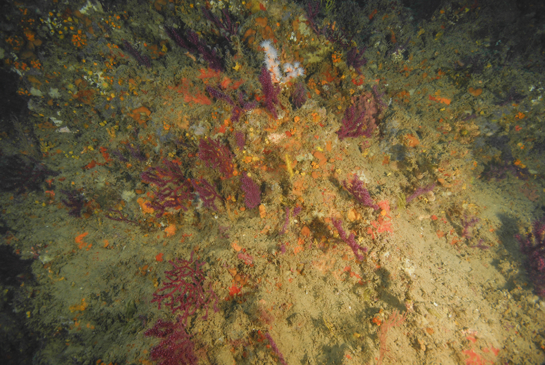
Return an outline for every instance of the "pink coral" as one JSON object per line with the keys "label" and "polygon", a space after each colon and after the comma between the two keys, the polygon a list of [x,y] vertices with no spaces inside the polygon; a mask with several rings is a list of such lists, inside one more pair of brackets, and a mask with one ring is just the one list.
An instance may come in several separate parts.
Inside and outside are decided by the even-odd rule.
{"label": "pink coral", "polygon": [[168,261],[173,267],[173,269],[165,272],[166,278],[162,286],[153,296],[152,302],[158,303],[159,310],[162,305],[168,306],[173,313],[181,311],[181,320],[187,323],[187,319],[200,309],[206,309],[206,313],[203,319],[207,318],[209,305],[213,302],[214,311],[217,311],[217,297],[212,289],[205,290],[204,285],[205,275],[201,268],[205,264],[193,259],[193,251],[190,260],[176,259],[176,261]]}
{"label": "pink coral", "polygon": [[380,112],[379,106],[371,93],[365,93],[352,99],[352,105],[347,108],[341,123],[341,128],[336,132],[340,140],[350,137],[353,138],[363,136],[370,138],[376,128],[376,121]]}
{"label": "pink coral", "polygon": [[347,235],[342,226],[342,220],[333,218],[332,221],[333,224],[337,230],[340,237],[352,250],[358,261],[362,261],[364,257],[359,251],[366,253],[368,249],[356,243],[354,234],[350,232],[350,235]]}
{"label": "pink coral", "polygon": [[179,316],[175,322],[167,322],[159,319],[153,327],[145,332],[145,336],[153,336],[161,339],[160,343],[152,348],[150,355],[151,359],[155,361],[160,360],[159,365],[198,364],[198,359],[194,351],[194,344],[191,340],[191,336],[187,333],[184,324]]}
{"label": "pink coral", "polygon": [[528,233],[526,237],[518,235],[514,237],[520,242],[521,252],[527,256],[526,267],[528,275],[534,285],[535,291],[537,295],[543,298],[545,297],[545,217],[540,220],[534,221],[532,233]]}
{"label": "pink coral", "polygon": [[167,209],[182,209],[186,212],[187,208],[186,203],[190,200],[191,192],[191,184],[185,177],[179,166],[175,162],[164,159],[163,162],[164,167],[153,167],[142,173],[141,177],[144,182],[155,185],[158,189],[156,193],[155,201],[147,204],[157,212],[156,217],[161,217]]}
{"label": "pink coral", "polygon": [[245,194],[245,204],[247,209],[253,209],[259,205],[261,201],[261,193],[258,185],[244,172],[241,178],[241,187]]}
{"label": "pink coral", "polygon": [[262,90],[264,95],[265,103],[267,109],[276,120],[278,117],[276,111],[276,105],[279,105],[278,95],[280,91],[280,88],[274,85],[270,73],[265,66],[263,67],[259,80],[262,86]]}
{"label": "pink coral", "polygon": [[233,156],[228,147],[213,139],[201,139],[199,143],[199,149],[198,158],[204,161],[207,167],[211,167],[218,168],[225,178],[229,178],[233,176],[234,169]]}
{"label": "pink coral", "polygon": [[374,203],[372,199],[368,190],[364,186],[363,182],[354,174],[352,181],[348,184],[345,180],[342,185],[351,193],[358,202],[364,205],[372,208],[375,210],[380,210],[379,206]]}

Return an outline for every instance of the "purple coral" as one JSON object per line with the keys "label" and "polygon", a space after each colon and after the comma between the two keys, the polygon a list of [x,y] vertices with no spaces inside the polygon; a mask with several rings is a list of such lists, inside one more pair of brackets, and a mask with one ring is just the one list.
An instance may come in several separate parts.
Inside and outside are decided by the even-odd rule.
{"label": "purple coral", "polygon": [[238,25],[230,19],[231,17],[227,9],[225,8],[222,9],[222,17],[220,18],[216,16],[210,11],[203,6],[201,9],[204,16],[218,28],[218,30],[223,31],[225,38],[229,41],[231,41],[231,36],[237,35],[238,29]]}
{"label": "purple coral", "polygon": [[231,117],[231,121],[238,122],[243,112],[250,110],[256,107],[256,104],[252,102],[248,102],[244,100],[244,96],[242,92],[239,93],[238,98],[238,104],[228,95],[221,91],[217,89],[207,86],[206,89],[209,94],[213,97],[217,99],[223,100],[233,107]]}
{"label": "purple coral", "polygon": [[[353,35],[348,34],[348,32],[340,27],[336,27],[327,25],[322,28],[321,32],[330,42],[335,43],[342,47],[345,50],[349,48],[352,44]],[[367,60],[364,61],[367,62]]]}
{"label": "purple coral", "polygon": [[203,319],[207,319],[209,306],[213,306],[215,312],[219,311],[217,305],[218,299],[211,286],[207,291],[204,287],[205,276],[202,267],[205,263],[194,260],[192,251],[190,260],[176,259],[176,262],[169,261],[173,269],[165,272],[166,278],[162,286],[153,296],[152,302],[157,302],[160,310],[162,304],[170,308],[173,313],[180,311],[182,315],[178,315],[175,322],[167,322],[159,319],[152,328],[145,332],[145,336],[151,336],[161,338],[160,343],[151,349],[151,359],[155,361],[160,360],[159,365],[191,364],[196,365],[198,360],[194,350],[194,344],[186,330],[188,318],[201,309],[206,309],[206,313]]}
{"label": "purple coral", "polygon": [[141,177],[143,181],[149,184],[153,184],[159,189],[156,193],[155,201],[147,204],[157,212],[156,217],[159,218],[169,209],[182,209],[187,212],[186,202],[190,200],[191,188],[191,183],[186,179],[178,165],[171,161],[163,160],[164,167],[153,167],[142,173]]}
{"label": "purple coral", "polygon": [[525,238],[518,235],[515,236],[519,243],[521,248],[521,252],[527,256],[526,265],[528,275],[534,285],[536,294],[545,299],[545,234],[545,218],[533,222],[533,229],[532,233],[528,233]]}
{"label": "purple coral", "polygon": [[191,336],[186,331],[185,326],[180,317],[178,317],[175,322],[169,322],[159,319],[152,328],[146,331],[144,335],[148,337],[153,336],[161,339],[160,343],[153,347],[150,353],[150,357],[154,361],[160,360],[159,365],[197,364],[198,360],[194,350],[194,344],[191,340]]}
{"label": "purple coral", "polygon": [[84,196],[76,191],[60,190],[67,198],[67,200],[63,199],[61,200],[64,205],[70,209],[68,215],[73,217],[80,218],[81,216],[81,211],[85,203],[85,199]]}
{"label": "purple coral", "polygon": [[235,107],[232,112],[231,120],[237,122],[239,119],[242,112],[248,111],[252,109],[256,108],[257,104],[256,102],[249,102],[245,100],[244,99],[245,94],[241,92],[239,92],[238,97],[238,106],[235,106]]}
{"label": "purple coral", "polygon": [[341,128],[336,132],[340,140],[350,137],[355,138],[360,136],[364,136],[370,138],[376,128],[376,120],[379,109],[374,97],[369,93],[356,97],[352,99],[352,105],[347,108],[341,123]]}
{"label": "purple coral", "polygon": [[256,107],[256,103],[254,102],[249,102],[245,101],[242,92],[240,92],[238,96],[238,105],[234,105],[231,116],[231,121],[236,122],[238,122],[243,113]]}
{"label": "purple coral", "polygon": [[205,290],[204,286],[205,274],[201,268],[205,263],[193,259],[193,251],[189,260],[177,259],[168,262],[174,267],[169,271],[165,271],[166,277],[161,288],[154,293],[152,302],[158,303],[159,310],[163,304],[173,312],[181,311],[180,322],[187,324],[188,318],[194,314],[200,309],[206,309],[206,313],[203,319],[207,319],[208,315],[209,306],[212,305],[216,313],[218,311],[217,306],[218,299],[212,288]]}
{"label": "purple coral", "polygon": [[278,361],[283,365],[287,365],[287,363],[284,358],[282,354],[278,348],[275,342],[272,338],[272,336],[268,333],[266,333],[265,336],[269,342],[271,348],[274,352],[278,358]]}
{"label": "purple coral", "polygon": [[483,171],[482,176],[488,180],[495,179],[499,181],[505,179],[507,176],[507,172],[511,172],[512,175],[517,178],[523,180],[528,180],[529,176],[529,172],[528,168],[519,166],[512,163],[515,162],[510,159],[505,159],[507,160],[496,162],[494,161],[489,163],[485,166],[485,170]]}
{"label": "purple coral", "polygon": [[280,88],[274,85],[270,74],[266,67],[263,67],[260,75],[259,80],[262,86],[262,90],[264,95],[265,103],[267,109],[275,119],[277,119],[276,106],[279,104],[278,95],[280,91]]}
{"label": "purple coral", "polygon": [[[142,153],[140,148],[138,145],[134,145],[128,142],[125,146],[131,156],[141,162],[145,162],[147,160],[146,156]],[[117,157],[121,162],[129,162],[129,160],[122,151],[123,150],[113,150],[111,153]]]}
{"label": "purple coral", "polygon": [[306,17],[308,21],[308,23],[314,31],[318,35],[322,33],[322,32],[319,28],[318,30],[317,22],[317,18],[320,13],[321,9],[321,5],[320,1],[314,0],[309,0],[306,4]]}
{"label": "purple coral", "polygon": [[385,93],[379,90],[377,85],[373,85],[372,89],[373,91],[374,96],[376,100],[381,106],[385,110],[388,106],[384,100],[385,98]]}
{"label": "purple coral", "polygon": [[356,243],[355,239],[355,235],[352,233],[348,236],[344,230],[342,226],[342,221],[339,219],[332,218],[333,225],[337,229],[338,233],[341,238],[352,250],[358,261],[362,261],[364,257],[359,251],[363,252],[363,253],[367,252],[367,248],[361,246]]}
{"label": "purple coral", "polygon": [[241,187],[245,194],[245,204],[246,208],[251,209],[255,208],[259,205],[261,201],[260,190],[258,185],[248,176],[246,172],[243,172],[241,179]]}
{"label": "purple coral", "polygon": [[245,145],[246,138],[244,133],[240,131],[237,131],[235,134],[235,141],[237,146],[239,150],[243,150]]}
{"label": "purple coral", "polygon": [[123,41],[124,46],[125,50],[135,58],[139,63],[140,64],[146,66],[147,68],[151,68],[151,62],[148,56],[143,55],[134,48],[129,42],[125,41]]}
{"label": "purple coral", "polygon": [[286,232],[289,226],[290,212],[289,206],[288,208],[286,205],[285,212],[285,221],[282,230],[278,233],[282,235],[283,234]]}
{"label": "purple coral", "polygon": [[133,146],[132,144],[128,143],[129,144],[126,144],[127,149],[128,149],[131,156],[141,162],[145,162],[147,160],[146,156],[142,153],[139,146],[137,145]]}
{"label": "purple coral", "polygon": [[209,94],[213,97],[217,99],[223,100],[232,106],[236,105],[235,104],[231,97],[226,94],[223,92],[210,86],[206,86],[206,89]]}
{"label": "purple coral", "polygon": [[215,49],[210,48],[196,33],[189,29],[181,34],[171,27],[165,26],[165,30],[168,36],[179,46],[185,49],[194,55],[201,55],[204,60],[208,62],[210,68],[219,71],[223,71],[224,68],[222,62]]}
{"label": "purple coral", "polygon": [[192,180],[191,182],[194,189],[198,195],[201,200],[202,200],[205,207],[210,208],[216,211],[218,210],[214,203],[215,198],[222,198],[216,191],[214,187],[206,179],[202,178],[198,180]]}
{"label": "purple coral", "polygon": [[201,40],[195,32],[188,30],[187,33],[187,37],[190,42],[195,45],[195,46],[204,59],[207,63],[208,61],[209,67],[217,71],[223,71],[224,69],[222,62],[215,49],[210,48],[205,42]]}
{"label": "purple coral", "polygon": [[[282,234],[286,233],[287,230],[289,226],[290,218],[290,211],[289,207],[286,207],[285,210],[285,215],[286,215],[284,224],[282,229],[279,233],[279,234],[283,235]],[[296,206],[293,211],[293,216],[294,218],[300,213],[302,209],[300,206]]]}
{"label": "purple coral", "polygon": [[175,28],[166,26],[164,28],[169,38],[170,38],[180,47],[185,49],[191,53],[193,54],[197,54],[198,53],[198,49],[192,44],[188,41],[186,37],[182,37],[178,31]]}
{"label": "purple coral", "polygon": [[354,174],[352,181],[348,184],[345,180],[342,185],[351,193],[358,202],[362,204],[375,210],[379,210],[381,208],[374,203],[372,199],[368,190],[364,187],[364,183]]}
{"label": "purple coral", "polygon": [[463,229],[462,233],[462,237],[469,240],[472,236],[470,229],[476,225],[480,220],[479,218],[475,217],[468,217],[466,214],[462,220],[462,225]]}
{"label": "purple coral", "polygon": [[387,52],[387,57],[389,57],[394,54],[398,55],[402,55],[406,50],[411,38],[410,37],[403,43],[398,43],[400,42],[395,43],[394,47]]}
{"label": "purple coral", "polygon": [[343,29],[340,27],[336,27],[329,24],[329,23],[319,28],[318,23],[318,17],[320,14],[322,8],[321,1],[315,0],[308,0],[306,3],[306,13],[307,23],[314,31],[318,35],[323,35],[328,40],[333,43],[337,43],[339,45],[344,49],[347,49],[352,43],[353,35],[351,36]]}
{"label": "purple coral", "polygon": [[503,106],[514,103],[514,104],[518,104],[519,103],[527,97],[517,92],[515,87],[512,87],[506,94],[504,98],[497,103],[496,104],[496,105]]}
{"label": "purple coral", "polygon": [[199,150],[198,157],[205,163],[207,167],[211,167],[218,168],[225,178],[229,178],[233,176],[234,169],[234,165],[232,161],[233,156],[228,147],[212,139],[201,139],[199,143]]}
{"label": "purple coral", "polygon": [[24,158],[19,155],[12,155],[10,156],[2,156],[0,163],[0,191],[13,191],[17,194],[20,194],[26,191],[39,191],[47,176],[57,176],[59,173],[50,170],[35,159],[28,156]]}
{"label": "purple coral", "polygon": [[138,221],[129,219],[128,216],[123,214],[123,213],[116,209],[110,208],[105,215],[105,218],[116,221],[120,222],[124,222],[138,225],[139,223]]}
{"label": "purple coral", "polygon": [[293,104],[296,109],[301,108],[305,103],[307,99],[307,96],[306,91],[304,85],[300,80],[295,86],[293,92],[291,96],[291,99]]}
{"label": "purple coral", "polygon": [[366,47],[359,49],[356,47],[352,47],[347,53],[347,62],[346,60],[347,65],[353,67],[358,74],[361,75],[362,73],[360,69],[363,66],[367,63],[367,60],[363,55],[366,49]]}
{"label": "purple coral", "polygon": [[406,203],[408,203],[410,202],[417,197],[423,194],[427,193],[431,191],[435,188],[436,184],[437,183],[433,183],[424,187],[418,187],[413,194],[412,194],[406,198]]}
{"label": "purple coral", "polygon": [[118,150],[114,150],[114,151],[110,152],[115,156],[122,162],[128,162],[129,160],[124,156],[122,152]]}

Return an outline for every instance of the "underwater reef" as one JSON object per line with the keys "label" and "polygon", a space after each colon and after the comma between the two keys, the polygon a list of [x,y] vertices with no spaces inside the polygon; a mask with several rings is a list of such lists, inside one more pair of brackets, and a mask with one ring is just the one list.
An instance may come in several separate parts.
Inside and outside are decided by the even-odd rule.
{"label": "underwater reef", "polygon": [[544,363],[545,359],[545,299],[544,146],[545,4],[519,0],[415,1],[267,0],[143,0],[7,1],[0,5],[0,73],[4,82],[0,107],[0,247],[2,251],[0,316],[0,345],[8,363],[67,364],[377,364],[399,362],[406,364]]}

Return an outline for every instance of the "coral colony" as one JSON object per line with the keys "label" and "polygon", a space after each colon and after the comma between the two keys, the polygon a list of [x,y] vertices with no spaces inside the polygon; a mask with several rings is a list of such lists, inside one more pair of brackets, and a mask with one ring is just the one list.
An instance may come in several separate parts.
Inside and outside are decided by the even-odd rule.
{"label": "coral colony", "polygon": [[245,135],[243,132],[237,131],[235,134],[235,141],[237,146],[239,150],[243,150],[245,145],[246,140]]}
{"label": "coral colony", "polygon": [[360,251],[364,253],[367,252],[367,248],[363,247],[356,243],[354,234],[350,232],[350,235],[347,235],[342,226],[342,221],[339,219],[332,218],[332,222],[338,233],[340,237],[352,250],[354,254],[359,261],[363,261],[364,257],[360,252]]}
{"label": "coral colony", "polygon": [[213,23],[216,27],[229,42],[232,36],[237,35],[238,31],[238,25],[231,18],[231,16],[226,8],[222,8],[222,17],[216,17],[213,13],[203,6],[201,10],[203,14],[209,21]]}
{"label": "coral colony", "polygon": [[228,95],[221,91],[207,85],[206,89],[210,95],[219,100],[223,100],[233,107],[231,117],[231,121],[238,122],[243,112],[245,112],[255,108],[257,104],[254,102],[248,102],[244,100],[244,96],[242,92],[239,92],[238,97],[238,104]]}
{"label": "coral colony", "polygon": [[60,191],[66,196],[67,200],[63,199],[61,200],[64,205],[69,208],[69,215],[77,218],[81,218],[81,211],[83,208],[85,203],[85,199],[83,195],[76,191],[62,190]]}
{"label": "coral colony", "polygon": [[150,59],[147,56],[143,55],[134,48],[129,42],[125,41],[123,43],[126,51],[132,55],[139,63],[140,64],[146,66],[147,68],[151,68],[152,67]]}
{"label": "coral colony", "polygon": [[303,76],[305,72],[304,71],[299,62],[289,63],[285,63],[282,67],[285,75],[284,77],[280,71],[280,64],[276,50],[270,41],[266,40],[260,44],[265,53],[265,58],[264,63],[267,70],[271,76],[272,82],[277,83],[285,83],[296,77]]}
{"label": "coral colony", "polygon": [[[274,47],[270,41],[266,40],[259,44],[265,53],[264,65],[259,80],[261,84],[267,109],[276,120],[278,117],[275,106],[279,104],[278,96],[280,92],[280,87],[274,84],[283,84],[289,82],[289,81],[305,74],[304,70],[299,62],[289,63],[285,63],[282,67],[284,72],[284,76],[280,70],[280,63],[276,49]],[[303,96],[298,95],[297,101],[301,106]]]}
{"label": "coral colony", "polygon": [[361,69],[362,65],[363,67],[367,62],[367,60],[363,55],[366,49],[365,47],[361,49],[356,48],[358,47],[353,47],[348,51],[347,56],[347,65],[348,65],[354,68],[357,73],[361,75],[362,74]]}
{"label": "coral colony", "polygon": [[461,235],[463,239],[468,239],[468,240],[472,238],[472,227],[474,227],[480,220],[479,218],[475,217],[468,217],[467,215],[462,218],[462,226],[463,230]]}
{"label": "coral colony", "polygon": [[234,168],[233,161],[232,163],[233,156],[228,147],[222,144],[219,140],[207,139],[201,139],[199,143],[199,151],[198,156],[200,160],[204,161],[207,167],[213,167],[218,169],[223,175],[223,177],[227,179],[233,176]]}
{"label": "coral colony", "polygon": [[340,129],[336,132],[340,140],[347,138],[354,138],[363,136],[370,138],[375,130],[376,128],[375,120],[376,116],[379,112],[379,108],[372,94],[367,95],[365,93],[364,95],[352,98],[352,105],[347,108],[341,123],[342,125]]}
{"label": "coral colony", "polygon": [[345,180],[342,185],[350,192],[357,201],[365,206],[373,208],[374,210],[378,210],[381,208],[374,203],[367,189],[365,189],[363,182],[354,174],[352,181],[348,184]]}
{"label": "coral colony", "polygon": [[307,98],[306,96],[306,92],[303,82],[299,82],[295,84],[294,90],[291,96],[291,100],[295,108],[298,109],[302,107],[305,103]]}
{"label": "coral colony", "polygon": [[433,191],[436,185],[436,183],[432,183],[424,187],[418,187],[411,195],[406,198],[406,203],[408,203],[410,202],[419,196],[427,193]]}
{"label": "coral colony", "polygon": [[57,176],[59,173],[50,170],[33,158],[29,157],[24,157],[17,155],[12,155],[10,156],[3,156],[0,160],[0,171],[2,171],[2,178],[0,181],[0,191],[13,191],[20,194],[26,191],[36,191],[40,189],[43,183],[48,176]]}
{"label": "coral colony", "polygon": [[270,114],[276,119],[278,118],[276,107],[279,103],[278,96],[280,92],[280,87],[273,84],[271,74],[264,66],[259,77],[260,84],[261,82],[266,107]]}
{"label": "coral colony", "polygon": [[156,193],[155,202],[148,203],[150,207],[154,209],[158,218],[162,216],[166,211],[172,209],[176,210],[183,209],[184,211],[188,209],[186,206],[191,194],[191,184],[184,176],[179,166],[175,163],[165,159],[163,162],[164,167],[153,167],[142,173],[141,177],[144,182],[155,185],[158,189]]}
{"label": "coral colony", "polygon": [[194,31],[187,29],[184,33],[180,34],[175,28],[166,26],[164,28],[168,36],[179,46],[185,49],[192,54],[196,56],[198,55],[202,56],[204,60],[208,62],[210,68],[221,72],[224,68],[223,64],[216,50],[209,47]]}
{"label": "coral colony", "polygon": [[245,204],[248,209],[252,209],[258,206],[261,202],[260,191],[259,186],[248,176],[246,172],[243,172],[241,179],[241,188],[245,194]]}
{"label": "coral colony", "polygon": [[159,319],[151,329],[145,332],[145,335],[161,338],[161,342],[152,349],[151,356],[153,360],[163,360],[159,363],[163,365],[180,364],[197,364],[197,358],[194,352],[194,345],[186,329],[189,320],[198,310],[205,309],[203,320],[207,319],[210,305],[217,312],[218,299],[212,288],[204,289],[205,274],[202,269],[204,263],[194,259],[193,251],[189,260],[177,259],[168,262],[173,266],[173,269],[165,272],[166,278],[161,288],[154,293],[152,302],[156,302],[160,310],[162,305],[169,308],[173,314],[177,314],[175,322],[167,322]]}
{"label": "coral colony", "polygon": [[[189,179],[185,177],[181,170],[179,165],[174,162],[165,159],[163,162],[164,167],[153,167],[142,173],[141,177],[144,182],[154,185],[157,189],[154,201],[147,203],[149,207],[156,211],[156,217],[160,217],[169,211],[176,211],[181,209],[187,211],[192,194],[197,196],[203,203],[204,206],[213,210],[218,210],[214,202],[216,198],[221,198],[213,185],[203,178],[197,179]],[[220,163],[226,163],[231,167],[228,160],[222,160],[218,154],[214,153],[210,156],[204,154],[210,158],[208,160],[211,164],[215,162]]]}
{"label": "coral colony", "polygon": [[216,211],[218,210],[214,202],[216,197],[221,199],[221,197],[216,191],[214,187],[206,180],[206,179],[202,178],[198,180],[193,179],[191,182],[194,189],[199,198],[202,200],[204,206],[208,208],[212,209]]}
{"label": "coral colony", "polygon": [[266,333],[265,336],[269,342],[271,348],[278,358],[278,362],[283,365],[287,365],[287,363],[284,358],[283,355],[278,348],[270,333]]}
{"label": "coral colony", "polygon": [[161,339],[160,343],[153,347],[150,352],[150,356],[153,361],[159,361],[159,365],[174,365],[185,364],[194,365],[198,364],[198,358],[194,351],[195,346],[190,336],[186,331],[182,318],[178,316],[175,322],[169,322],[159,319],[151,329],[147,330],[144,334],[148,337],[155,337]]}
{"label": "coral colony", "polygon": [[160,310],[162,305],[169,308],[173,314],[178,312],[181,313],[181,321],[187,323],[188,319],[200,309],[205,309],[206,313],[202,319],[206,319],[208,315],[208,308],[211,304],[217,312],[217,303],[218,299],[212,289],[205,290],[204,285],[205,275],[202,269],[204,263],[194,259],[193,251],[189,260],[185,260],[176,258],[175,261],[168,261],[173,267],[173,270],[165,271],[166,279],[162,286],[153,296],[152,302],[156,302]]}
{"label": "coral colony", "polygon": [[527,234],[526,237],[517,234],[516,237],[520,245],[521,252],[527,256],[526,261],[526,267],[529,279],[533,282],[536,294],[545,299],[545,218],[533,222],[532,232]]}
{"label": "coral colony", "polygon": [[[280,235],[285,234],[288,228],[289,228],[290,218],[290,209],[291,208],[287,207],[285,209],[285,221],[282,229],[279,233]],[[301,212],[302,208],[299,206],[298,206],[294,208],[292,217],[294,218]]]}

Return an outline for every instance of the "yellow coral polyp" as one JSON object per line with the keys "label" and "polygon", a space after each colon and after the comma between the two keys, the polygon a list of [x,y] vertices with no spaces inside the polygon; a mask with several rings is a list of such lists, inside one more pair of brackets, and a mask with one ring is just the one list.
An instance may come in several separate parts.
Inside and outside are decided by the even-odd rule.
{"label": "yellow coral polyp", "polygon": [[33,42],[35,40],[35,36],[34,32],[31,32],[33,31],[27,29],[27,30],[24,31],[25,35],[30,42]]}
{"label": "yellow coral polyp", "polygon": [[81,30],[78,30],[77,34],[72,35],[72,42],[76,47],[80,48],[84,46],[87,42],[85,34],[83,34]]}
{"label": "yellow coral polyp", "polygon": [[81,304],[77,304],[69,307],[69,309],[71,312],[80,311],[82,312],[86,309],[88,305],[85,301],[85,299],[84,297],[81,301]]}
{"label": "yellow coral polyp", "polygon": [[33,68],[40,69],[42,66],[39,60],[33,60],[29,63],[31,63],[31,67]]}
{"label": "yellow coral polyp", "polygon": [[289,158],[289,156],[286,152],[285,156],[286,162],[286,166],[288,173],[289,171],[290,177],[291,178],[293,178],[293,171],[291,162]]}

